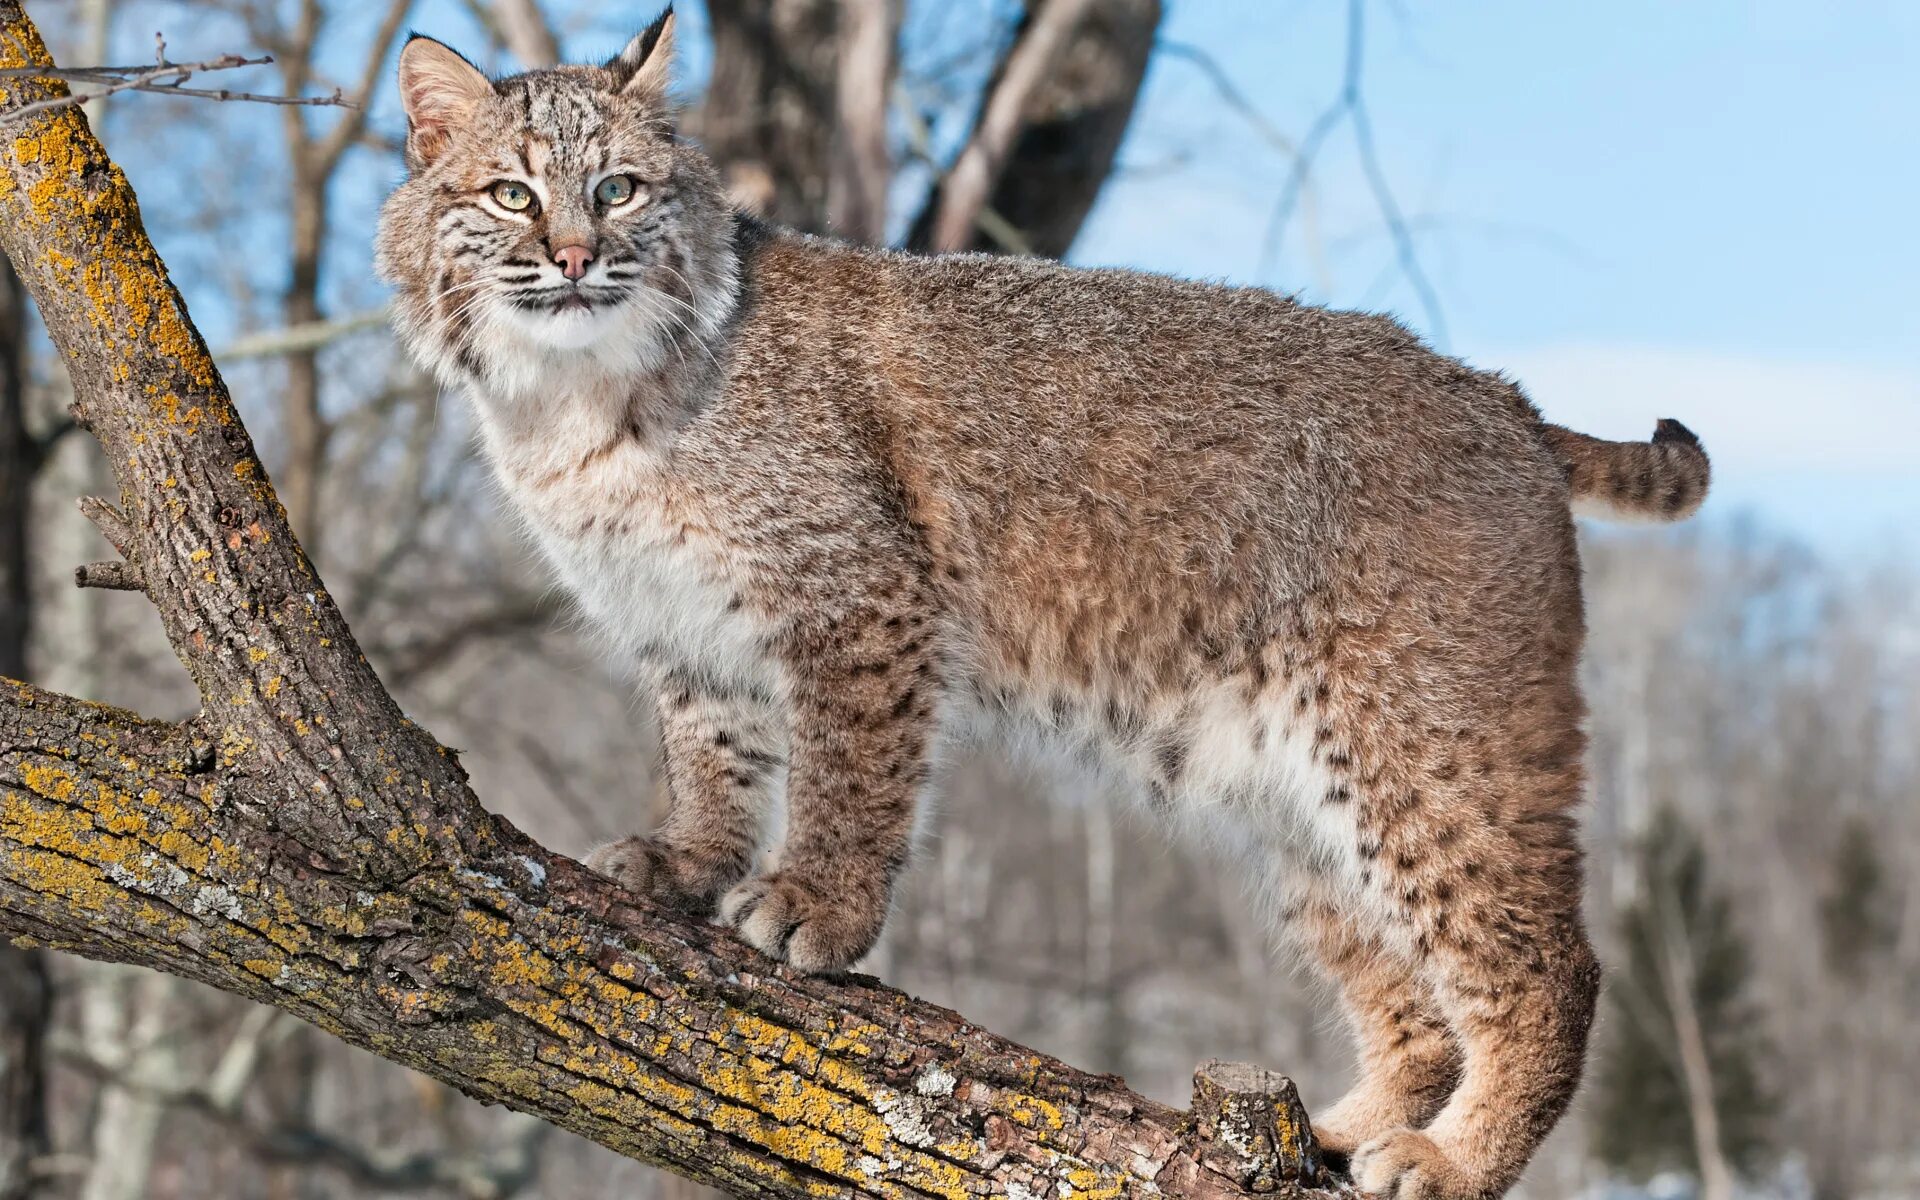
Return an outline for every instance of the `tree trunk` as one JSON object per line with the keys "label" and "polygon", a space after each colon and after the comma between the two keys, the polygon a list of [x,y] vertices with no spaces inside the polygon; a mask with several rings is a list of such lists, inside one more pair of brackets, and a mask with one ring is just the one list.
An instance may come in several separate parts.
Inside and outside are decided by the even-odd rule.
{"label": "tree trunk", "polygon": [[[1108,0],[1078,16],[1076,27],[1017,103],[1017,127],[997,165],[969,201],[956,204],[954,190],[964,182],[956,175],[931,193],[908,238],[913,248],[1009,250],[979,230],[979,200],[1020,235],[1023,250],[1050,258],[1066,255],[1112,170],[1146,73],[1162,11],[1160,0]],[[987,127],[987,110],[1008,85],[1011,53],[987,88],[978,125]],[[955,226],[948,241],[939,239],[939,217],[950,210]],[[1022,38],[1043,10],[1034,8],[1024,24]]]}
{"label": "tree trunk", "polygon": [[1661,926],[1660,969],[1661,983],[1672,1020],[1694,1144],[1700,1187],[1700,1200],[1734,1200],[1734,1177],[1721,1137],[1717,1094],[1709,1052],[1695,999],[1696,976],[1683,917],[1676,905],[1669,905]]}
{"label": "tree trunk", "polygon": [[78,1190],[78,1200],[138,1200],[151,1194],[155,1160],[167,1111],[167,1101],[154,1090],[174,1082],[183,1073],[176,1044],[163,1036],[165,1023],[179,1014],[174,1004],[180,984],[165,976],[141,975],[134,979],[102,981],[94,985],[101,991],[111,990],[119,994],[95,999],[107,1011],[97,1014],[89,1035],[103,1044],[88,1047],[96,1054],[105,1048],[118,1069],[116,1077],[102,1082],[97,1111],[92,1127],[91,1161]]}
{"label": "tree trunk", "polygon": [[51,999],[46,964],[38,952],[0,945],[0,1200],[24,1200],[42,1193],[36,1182],[37,1163],[49,1153],[44,1039],[50,1018]]}
{"label": "tree trunk", "polygon": [[[18,678],[26,676],[33,605],[31,566],[31,488],[43,456],[26,420],[26,296],[8,260],[0,255],[0,677]],[[45,960],[37,951],[19,949],[0,941],[0,1200],[23,1200],[35,1194],[34,1165],[49,1152],[44,1044],[50,1016],[50,989]]]}
{"label": "tree trunk", "polygon": [[827,193],[827,223],[841,238],[879,245],[886,239],[887,199],[894,169],[887,139],[887,117],[897,64],[897,38],[902,17],[901,0],[841,0],[834,137]]}
{"label": "tree trunk", "polygon": [[[709,1185],[746,1196],[989,1195],[1227,1197],[1313,1190],[1323,1179],[1304,1114],[1286,1081],[1245,1070],[1203,1069],[1193,1117],[1047,1058],[869,980],[797,978],[720,930],[655,912],[484,810],[453,753],[403,716],[368,664],[292,531],[228,394],[143,228],[134,196],[74,108],[37,113],[0,146],[0,248],[14,257],[73,378],[81,417],[105,448],[120,485],[120,503],[85,506],[127,559],[91,573],[142,588],[202,696],[200,714],[174,725],[12,683],[0,691],[0,929],[74,954],[159,968],[288,1011],[357,1046]],[[46,50],[17,0],[0,0],[0,66],[47,65]],[[6,107],[60,93],[58,84],[9,81]]]}
{"label": "tree trunk", "polygon": [[713,46],[713,69],[704,100],[689,124],[720,170],[735,204],[769,220],[810,232],[828,232],[829,186],[835,126],[840,0],[709,0],[708,10]]}
{"label": "tree trunk", "polygon": [[33,480],[39,469],[40,449],[28,425],[26,411],[26,297],[9,260],[0,255],[0,677],[24,678],[33,605],[31,562],[31,505]]}

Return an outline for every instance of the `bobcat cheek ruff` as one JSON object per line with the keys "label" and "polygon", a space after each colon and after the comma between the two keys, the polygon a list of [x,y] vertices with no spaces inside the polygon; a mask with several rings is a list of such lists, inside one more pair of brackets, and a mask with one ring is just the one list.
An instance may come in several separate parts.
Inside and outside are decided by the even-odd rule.
{"label": "bobcat cheek ruff", "polygon": [[[672,809],[659,829],[601,850],[594,864],[631,888],[695,912],[717,912],[764,952],[811,972],[847,968],[875,944],[941,754],[965,738],[1037,750],[1091,771],[1177,832],[1234,847],[1277,921],[1338,980],[1361,1052],[1358,1086],[1314,1125],[1370,1191],[1423,1200],[1494,1196],[1508,1187],[1564,1110],[1580,1077],[1599,975],[1579,915],[1582,704],[1574,678],[1584,630],[1571,507],[1666,520],[1694,511],[1708,487],[1707,457],[1685,427],[1664,421],[1651,443],[1607,443],[1547,424],[1513,384],[1434,353],[1391,319],[1310,308],[1264,291],[986,256],[918,257],[846,246],[768,227],[729,211],[711,163],[673,136],[664,94],[674,26],[666,16],[604,67],[564,67],[491,82],[438,42],[410,42],[401,64],[412,173],[383,210],[379,255],[407,345],[476,407],[484,447],[514,511],[602,638],[657,698]],[[787,832],[772,870],[750,876],[773,806],[785,802]]]}

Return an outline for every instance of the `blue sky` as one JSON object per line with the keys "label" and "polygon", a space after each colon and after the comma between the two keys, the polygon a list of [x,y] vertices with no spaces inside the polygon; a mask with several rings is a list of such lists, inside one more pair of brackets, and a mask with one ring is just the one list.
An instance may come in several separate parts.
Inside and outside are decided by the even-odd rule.
{"label": "blue sky", "polygon": [[[1610,437],[1643,436],[1658,415],[1693,424],[1716,453],[1717,482],[1708,520],[1746,510],[1837,556],[1920,544],[1920,235],[1920,4],[1735,2],[1566,4],[1502,3],[1370,5],[1364,90],[1381,158],[1439,295],[1451,352],[1516,374],[1550,416]],[[1106,194],[1074,258],[1275,286],[1339,305],[1388,308],[1426,329],[1417,297],[1392,270],[1392,249],[1345,130],[1334,136],[1314,172],[1319,204],[1314,237],[1296,220],[1276,261],[1261,253],[1269,216],[1290,167],[1189,62],[1158,59],[1123,156],[1132,170]],[[1339,90],[1345,7],[1322,0],[1172,0],[1164,37],[1204,48],[1275,125],[1298,137]]]}

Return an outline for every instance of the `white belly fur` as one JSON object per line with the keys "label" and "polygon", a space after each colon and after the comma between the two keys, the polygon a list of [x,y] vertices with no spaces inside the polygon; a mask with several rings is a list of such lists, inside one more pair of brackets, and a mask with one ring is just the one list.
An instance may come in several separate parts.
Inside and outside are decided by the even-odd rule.
{"label": "white belly fur", "polygon": [[[1275,699],[1249,706],[1243,690],[1230,684],[1207,684],[1147,717],[1143,737],[1122,743],[1089,715],[1100,706],[1084,702],[1064,719],[1018,699],[1007,709],[970,706],[955,723],[953,737],[982,745],[989,753],[1008,753],[1040,768],[1057,781],[1072,781],[1105,796],[1129,800],[1170,821],[1181,835],[1249,866],[1249,878],[1264,906],[1284,903],[1290,883],[1308,875],[1351,897],[1361,892],[1355,802],[1328,803],[1334,781],[1313,753],[1313,735],[1319,716]],[[1158,773],[1151,750],[1156,735],[1179,730],[1187,747],[1184,771],[1159,805],[1150,800]]]}
{"label": "white belly fur", "polygon": [[603,639],[620,664],[631,669],[650,659],[697,671],[720,687],[777,696],[779,675],[763,649],[763,629],[738,600],[740,593],[729,573],[729,560],[700,522],[670,511],[668,487],[656,456],[630,443],[556,479],[550,464],[575,454],[573,447],[557,454],[551,444],[531,451],[494,442],[489,448],[501,468],[500,477],[512,507],[581,609],[591,629]]}
{"label": "white belly fur", "polygon": [[739,611],[729,611],[737,594],[720,576],[705,545],[642,519],[617,534],[568,536],[545,532],[538,537],[542,549],[580,605],[585,616],[621,659],[632,665],[643,658],[662,658],[698,672],[725,688],[769,693],[774,690],[774,673],[763,651],[756,623]]}

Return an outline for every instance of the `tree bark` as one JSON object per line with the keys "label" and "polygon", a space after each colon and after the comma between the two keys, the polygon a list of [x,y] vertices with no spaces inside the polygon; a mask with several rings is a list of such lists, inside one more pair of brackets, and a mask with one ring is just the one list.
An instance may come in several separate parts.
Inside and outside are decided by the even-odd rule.
{"label": "tree bark", "polygon": [[[720,930],[659,914],[480,807],[453,752],[404,717],[373,672],[293,533],[226,390],[142,226],[134,196],[75,108],[37,115],[0,147],[0,246],[16,261],[74,381],[82,418],[104,446],[120,485],[119,504],[86,506],[127,559],[203,698],[199,715],[174,725],[10,682],[0,688],[0,930],[63,951],[156,968],[280,1008],[358,1046],[690,1178],[745,1196],[1236,1196],[1312,1190],[1322,1178],[1305,1116],[1285,1081],[1266,1079],[1246,1095],[1209,1074],[1198,1120],[1038,1054],[869,980],[796,978]],[[0,66],[50,63],[17,0],[0,0]],[[9,82],[0,109],[56,93],[58,84]]]}

